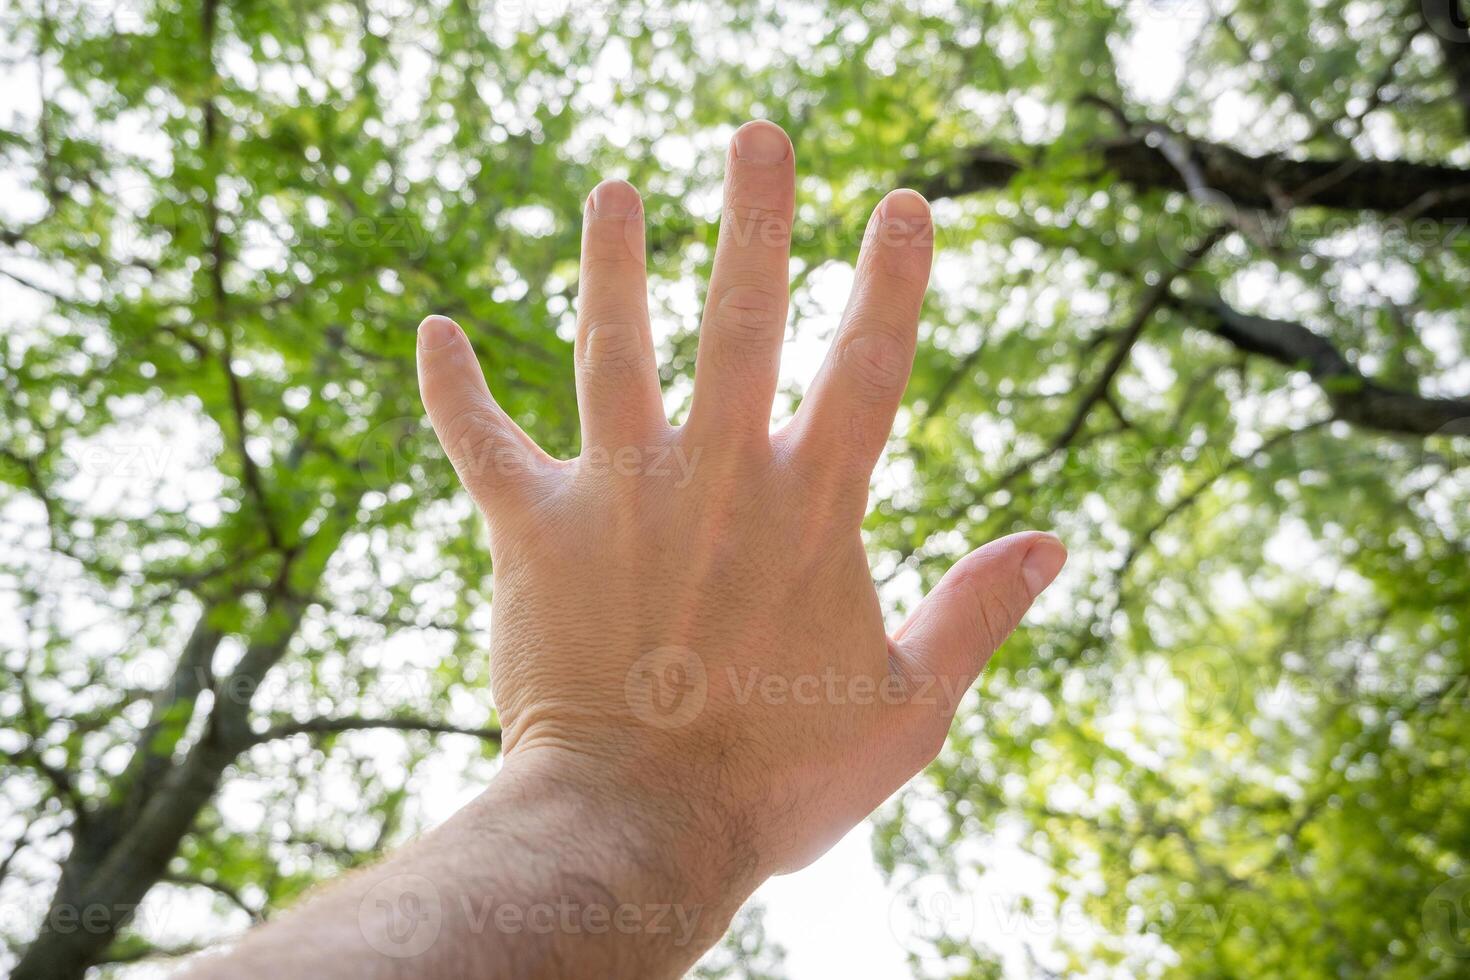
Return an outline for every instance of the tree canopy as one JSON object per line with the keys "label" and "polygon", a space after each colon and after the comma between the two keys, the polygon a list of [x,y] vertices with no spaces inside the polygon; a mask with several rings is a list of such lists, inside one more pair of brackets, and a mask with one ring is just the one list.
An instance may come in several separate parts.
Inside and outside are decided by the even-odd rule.
{"label": "tree canopy", "polygon": [[[915,369],[866,524],[873,569],[896,618],[969,547],[1015,529],[1055,528],[1073,553],[1063,580],[981,678],[938,761],[880,813],[876,860],[896,881],[940,873],[960,892],[1014,903],[1009,936],[949,922],[912,961],[922,975],[1453,976],[1470,958],[1470,228],[1470,36],[1459,0],[1086,0],[1082,2],[672,2],[20,0],[0,13],[0,176],[0,536],[0,905],[14,977],[122,974],[229,936],[338,870],[371,859],[492,772],[499,744],[485,658],[492,578],[478,521],[421,417],[413,371],[414,325],[429,311],[453,315],[468,331],[503,407],[550,452],[577,451],[570,355],[581,201],[600,176],[626,176],[645,194],[661,369],[672,416],[684,412],[716,222],[722,146],[744,118],[771,117],[792,135],[800,167],[784,418],[810,378],[801,352],[829,336],[867,212],[889,186],[914,185],[934,200],[938,254]],[[704,969],[722,977],[780,972],[750,917]],[[1036,863],[1036,888],[985,874],[998,847]]]}

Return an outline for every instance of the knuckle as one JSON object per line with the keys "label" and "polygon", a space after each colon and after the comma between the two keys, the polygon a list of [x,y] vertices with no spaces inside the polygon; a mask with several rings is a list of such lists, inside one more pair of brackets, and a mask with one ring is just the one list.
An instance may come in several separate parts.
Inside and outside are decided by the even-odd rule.
{"label": "knuckle", "polygon": [[500,441],[500,422],[496,413],[481,404],[458,408],[448,416],[439,430],[444,449],[456,471],[466,480],[483,472],[494,463],[492,457]]}
{"label": "knuckle", "polygon": [[784,313],[787,302],[787,295],[784,289],[774,289],[764,276],[737,277],[722,289],[716,305],[717,311],[743,311],[771,317],[779,317]]}
{"label": "knuckle", "polygon": [[446,449],[468,441],[482,439],[496,427],[495,413],[486,406],[479,403],[471,403],[455,407],[445,415],[439,429],[441,436],[448,445]]}
{"label": "knuckle", "polygon": [[974,633],[982,640],[983,648],[980,652],[982,657],[994,652],[1010,634],[1020,618],[1014,601],[1004,589],[997,588],[983,580],[972,577],[965,581],[965,601],[972,611]]}
{"label": "knuckle", "polygon": [[863,333],[848,339],[839,350],[840,364],[855,379],[857,395],[865,401],[876,402],[890,399],[906,386],[909,367],[909,356],[906,346],[888,336],[877,333]]}
{"label": "knuckle", "polygon": [[784,291],[779,292],[766,285],[738,283],[722,290],[715,307],[715,318],[719,328],[721,342],[738,345],[767,344],[775,333],[783,329],[787,298]]}
{"label": "knuckle", "polygon": [[640,325],[630,318],[610,318],[584,324],[579,360],[581,366],[601,372],[623,373],[639,368],[646,357]]}

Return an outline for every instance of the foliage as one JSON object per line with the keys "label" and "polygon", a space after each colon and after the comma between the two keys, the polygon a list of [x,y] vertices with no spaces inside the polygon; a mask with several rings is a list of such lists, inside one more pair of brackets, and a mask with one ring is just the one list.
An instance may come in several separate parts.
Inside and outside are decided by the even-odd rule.
{"label": "foliage", "polygon": [[888,3],[593,3],[30,0],[0,12],[6,73],[21,94],[0,135],[8,193],[0,208],[0,391],[3,813],[5,940],[18,955],[59,906],[138,909],[97,931],[51,928],[30,949],[30,975],[76,976],[87,963],[129,964],[224,935],[421,826],[448,786],[484,779],[496,752],[483,651],[490,582],[476,520],[421,421],[412,369],[413,326],[429,310],[453,314],[471,333],[500,402],[546,447],[576,451],[569,349],[581,198],[600,175],[626,175],[645,192],[664,379],[676,417],[690,389],[700,286],[711,258],[722,144],[739,120],[763,114],[789,129],[801,161],[788,413],[803,383],[801,353],[828,336],[864,219],[884,188],[910,182],[936,198],[940,253],[907,404],[874,492],[870,551],[895,615],[972,544],[1021,527],[1055,527],[1074,555],[1061,586],[996,660],[938,763],[884,813],[877,858],[894,875],[944,867],[972,884],[999,847],[1026,851],[1046,872],[1025,916],[1075,909],[1087,927],[950,936],[916,970],[990,976],[1000,955],[1015,973],[1452,976],[1470,947],[1453,914],[1470,870],[1470,615],[1467,325],[1470,44],[1433,6],[1374,0]]}

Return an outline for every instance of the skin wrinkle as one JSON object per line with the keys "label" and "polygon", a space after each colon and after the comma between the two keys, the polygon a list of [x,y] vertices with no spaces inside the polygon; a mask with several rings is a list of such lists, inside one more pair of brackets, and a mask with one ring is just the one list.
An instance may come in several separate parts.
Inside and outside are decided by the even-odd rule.
{"label": "skin wrinkle", "polygon": [[[586,216],[575,364],[584,447],[576,461],[551,461],[495,406],[465,335],[455,327],[444,346],[420,350],[422,394],[432,422],[491,527],[495,575],[490,671],[502,732],[503,768],[482,795],[439,829],[246,939],[224,962],[227,975],[342,977],[678,977],[720,935],[744,899],[768,876],[801,868],[822,853],[940,751],[957,699],[1032,602],[1022,563],[1038,547],[1049,551],[1048,580],[1060,565],[1061,543],[1036,533],[1007,537],[960,561],[890,638],[860,532],[871,471],[894,419],[910,369],[933,246],[927,206],[909,191],[885,197],[865,236],[852,296],[825,362],[790,426],[772,435],[769,422],[788,310],[788,239],[794,202],[794,156],[779,129],[757,121],[736,134],[786,152],[779,162],[760,164],[732,156],[687,425],[673,429],[663,414],[647,314],[641,209],[631,186],[605,182],[588,200],[621,200],[630,217]],[[593,934],[577,923],[511,932],[450,909],[426,948],[398,958],[390,940],[415,922],[384,919],[424,881],[446,902],[484,910],[490,900],[543,915],[596,904],[638,907],[644,928]],[[688,467],[656,473],[654,460],[675,449]],[[524,466],[469,465],[502,450]]]}

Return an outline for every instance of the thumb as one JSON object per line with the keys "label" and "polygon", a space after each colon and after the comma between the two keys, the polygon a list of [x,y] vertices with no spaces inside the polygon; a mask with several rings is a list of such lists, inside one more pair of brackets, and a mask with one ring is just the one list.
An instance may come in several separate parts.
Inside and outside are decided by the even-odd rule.
{"label": "thumb", "polygon": [[1014,631],[1038,595],[1056,578],[1068,555],[1063,543],[1053,535],[1033,531],[1014,534],[989,543],[959,560],[930,592],[895,635],[894,640],[910,666],[918,675],[937,678],[958,696],[974,681],[1001,643]]}

